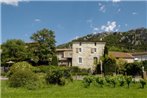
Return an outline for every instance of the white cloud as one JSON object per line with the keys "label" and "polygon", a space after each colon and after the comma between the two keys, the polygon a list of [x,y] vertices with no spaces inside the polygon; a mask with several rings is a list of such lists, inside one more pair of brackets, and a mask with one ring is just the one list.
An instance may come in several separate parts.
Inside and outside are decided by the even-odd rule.
{"label": "white cloud", "polygon": [[0,4],[3,3],[1,4],[5,4],[9,5],[18,6],[19,1],[20,2],[24,2],[22,1],[28,2],[30,0],[0,0]]}
{"label": "white cloud", "polygon": [[103,6],[100,6],[99,11],[103,12],[104,14],[106,10],[105,5],[101,5]]}
{"label": "white cloud", "polygon": [[136,15],[137,13],[136,12],[132,12],[132,15]]}
{"label": "white cloud", "polygon": [[112,0],[112,2],[116,3],[122,1],[120,0]]}
{"label": "white cloud", "polygon": [[125,24],[126,28],[128,25],[129,24]]}
{"label": "white cloud", "polygon": [[33,20],[36,22],[40,22],[42,20],[38,19]]}
{"label": "white cloud", "polygon": [[78,39],[80,37],[78,36],[77,36],[73,39]]}
{"label": "white cloud", "polygon": [[108,21],[106,25],[102,25],[101,27],[101,31],[102,30],[106,32],[118,31],[120,26],[120,24],[117,29],[116,21],[111,21],[113,22]]}
{"label": "white cloud", "polygon": [[104,4],[100,3],[98,3],[99,7],[99,11],[103,12],[104,14],[106,12],[106,8]]}
{"label": "white cloud", "polygon": [[99,31],[99,28],[98,27],[94,27],[93,30],[95,31]]}

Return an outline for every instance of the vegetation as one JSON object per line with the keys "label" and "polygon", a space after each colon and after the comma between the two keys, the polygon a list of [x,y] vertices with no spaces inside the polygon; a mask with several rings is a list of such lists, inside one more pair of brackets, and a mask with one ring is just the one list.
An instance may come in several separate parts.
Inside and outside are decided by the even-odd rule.
{"label": "vegetation", "polygon": [[66,48],[71,47],[72,42],[77,41],[103,41],[107,43],[108,50],[113,51],[119,51],[128,52],[143,51],[147,51],[147,43],[146,45],[147,41],[146,39],[147,37],[147,29],[145,28],[138,28],[140,29],[136,29],[125,32],[106,32],[94,34],[89,34],[85,36],[79,38],[75,40],[72,40],[71,42],[63,44],[58,46],[57,48]]}
{"label": "vegetation", "polygon": [[111,75],[116,72],[116,62],[115,58],[108,56],[106,56],[103,60],[103,65],[104,69],[103,67],[104,71],[104,74],[107,75]]}
{"label": "vegetation", "polygon": [[39,80],[37,76],[38,75],[36,75],[30,70],[19,70],[17,71],[11,76],[9,80],[11,88],[12,87],[26,87],[28,89],[35,89],[39,88],[39,81],[38,83]]}
{"label": "vegetation", "polygon": [[14,74],[14,73],[18,71],[31,70],[32,71],[33,70],[33,66],[27,62],[23,61],[25,62],[18,62],[14,64],[11,66],[9,72],[8,70],[8,75],[9,77]]}
{"label": "vegetation", "polygon": [[35,40],[35,45],[30,48],[30,50],[33,54],[32,56],[32,60],[35,60],[33,61],[43,64],[41,63],[45,64],[49,64],[50,61],[51,63],[51,59],[55,54],[55,41],[56,43],[55,38],[55,36],[53,31],[51,30],[45,29],[41,29],[43,30],[38,31],[31,36],[31,38],[34,42]]}
{"label": "vegetation", "polygon": [[140,62],[135,62],[133,63],[126,63],[125,66],[125,71],[127,74],[128,75],[133,75],[133,76],[137,75],[141,75],[142,71],[142,63]]}
{"label": "vegetation", "polygon": [[62,87],[57,85],[48,85],[47,87],[35,90],[27,90],[23,88],[19,88],[15,89],[16,88],[10,88],[7,83],[7,81],[1,81],[1,97],[4,98],[147,98],[147,93],[146,95],[147,87],[146,85],[144,88],[145,89],[138,89],[139,85],[133,83],[129,89],[129,91],[125,86],[123,87],[116,86],[116,88],[112,89],[112,88],[105,85],[104,84],[103,88],[96,86],[92,84],[88,89],[83,87],[81,84],[81,81],[77,81],[71,82],[69,84]]}
{"label": "vegetation", "polygon": [[146,81],[143,79],[140,80],[141,88],[145,88],[143,87],[146,85]]}
{"label": "vegetation", "polygon": [[68,69],[65,68],[55,67],[51,69],[50,69],[47,74],[46,77],[46,79],[47,83],[52,84],[65,85],[67,79],[68,80],[72,80],[72,78],[70,72],[69,73]]}
{"label": "vegetation", "polygon": [[26,59],[27,59],[28,55],[27,48],[25,47],[25,43],[21,40],[11,39],[13,40],[8,40],[4,43],[1,45],[2,51],[1,57],[3,57],[1,59],[3,67],[4,66],[8,65],[7,64],[6,62],[10,61],[19,62],[17,61],[22,61]]}

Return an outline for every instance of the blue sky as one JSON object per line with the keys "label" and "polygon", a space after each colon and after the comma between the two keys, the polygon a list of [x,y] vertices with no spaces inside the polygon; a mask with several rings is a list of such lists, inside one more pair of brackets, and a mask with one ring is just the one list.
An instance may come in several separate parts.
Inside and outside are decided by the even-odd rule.
{"label": "blue sky", "polygon": [[31,42],[30,37],[32,34],[41,29],[46,28],[47,28],[54,31],[55,33],[57,43],[55,44],[61,44],[69,41],[75,38],[86,35],[92,33],[99,33],[104,31],[108,32],[115,31],[126,31],[132,29],[143,27],[147,27],[147,2],[145,1],[123,1],[117,0],[117,2],[107,1],[101,2],[103,1],[69,1],[71,2],[65,1],[58,1],[54,2],[52,1],[39,1],[15,2],[11,3],[5,2],[2,3],[1,8],[1,31],[2,43],[9,39],[21,39],[25,41],[26,42]]}

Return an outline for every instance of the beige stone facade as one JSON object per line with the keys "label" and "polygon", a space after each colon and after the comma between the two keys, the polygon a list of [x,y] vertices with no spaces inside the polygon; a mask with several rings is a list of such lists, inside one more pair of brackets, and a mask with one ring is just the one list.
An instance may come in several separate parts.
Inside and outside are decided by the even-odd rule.
{"label": "beige stone facade", "polygon": [[72,49],[57,49],[57,54],[59,61],[59,65],[66,64],[64,65],[71,66],[77,66],[81,68],[88,68],[92,69],[96,66],[93,65],[95,65],[94,63],[95,61],[98,62],[100,58],[103,54],[104,52],[105,42],[73,42],[72,47]]}

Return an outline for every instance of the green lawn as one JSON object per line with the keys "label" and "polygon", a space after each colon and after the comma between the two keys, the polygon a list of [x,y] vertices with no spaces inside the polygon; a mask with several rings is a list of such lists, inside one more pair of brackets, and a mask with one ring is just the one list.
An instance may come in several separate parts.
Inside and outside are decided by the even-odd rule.
{"label": "green lawn", "polygon": [[92,85],[88,88],[83,88],[81,81],[75,81],[72,83],[70,83],[62,87],[63,86],[56,86],[58,85],[53,86],[49,86],[45,88],[37,90],[29,90],[22,88],[12,88],[8,87],[7,82],[5,81],[1,81],[1,97],[4,98],[147,98],[147,85],[144,89],[140,89],[139,86],[139,84],[134,85],[133,83],[129,89],[126,87],[118,87],[114,88],[110,87],[105,87],[101,88],[96,86],[97,85]]}

